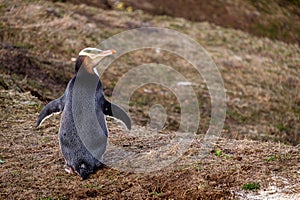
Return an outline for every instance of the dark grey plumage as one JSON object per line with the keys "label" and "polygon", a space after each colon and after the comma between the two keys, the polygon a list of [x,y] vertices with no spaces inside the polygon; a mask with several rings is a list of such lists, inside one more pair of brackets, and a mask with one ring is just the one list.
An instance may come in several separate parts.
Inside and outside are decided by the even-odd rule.
{"label": "dark grey plumage", "polygon": [[126,125],[129,130],[131,127],[131,122],[129,117],[123,109],[118,106],[107,101],[104,96],[101,82],[96,74],[88,66],[91,62],[87,56],[79,56],[76,62],[75,69],[75,75],[69,82],[64,94],[62,96],[46,105],[44,109],[41,112],[37,120],[37,128],[41,123],[42,121],[51,115],[56,112],[63,112],[62,115],[60,124],[59,137],[60,148],[65,159],[68,171],[74,171],[80,175],[85,180],[89,175],[102,166],[102,156],[105,151],[107,142],[108,132],[104,114],[112,116],[122,120]]}

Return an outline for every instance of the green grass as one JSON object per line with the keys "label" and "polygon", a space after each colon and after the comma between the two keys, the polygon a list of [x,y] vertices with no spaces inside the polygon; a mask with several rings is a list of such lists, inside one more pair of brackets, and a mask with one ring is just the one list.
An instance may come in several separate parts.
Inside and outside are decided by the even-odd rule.
{"label": "green grass", "polygon": [[251,183],[244,184],[242,187],[242,189],[247,190],[255,190],[260,189],[260,184],[255,182],[251,182]]}
{"label": "green grass", "polygon": [[289,3],[294,5],[300,7],[300,0],[284,0],[288,2],[289,2]]}
{"label": "green grass", "polygon": [[275,161],[276,160],[276,156],[272,156],[274,155],[268,157],[263,161],[268,162]]}
{"label": "green grass", "polygon": [[277,124],[276,127],[278,130],[282,132],[283,131],[287,131],[287,128],[282,124]]}
{"label": "green grass", "polygon": [[159,191],[154,191],[149,194],[153,196],[158,196],[163,194],[163,192]]}
{"label": "green grass", "polygon": [[29,49],[33,49],[34,47],[34,45],[26,42],[24,43],[20,42],[16,42],[18,43],[14,44],[15,47],[20,48]]}
{"label": "green grass", "polygon": [[51,197],[46,197],[42,198],[39,198],[39,200],[53,200],[53,198]]}
{"label": "green grass", "polygon": [[62,196],[61,197],[59,193],[56,197],[50,197],[52,196],[48,197],[39,197],[38,200],[55,200],[53,199],[61,200],[68,199],[66,197]]}
{"label": "green grass", "polygon": [[219,149],[217,149],[215,155],[219,157],[221,156],[221,150]]}
{"label": "green grass", "polygon": [[240,123],[244,123],[247,119],[247,117],[243,115],[239,112],[233,109],[228,109],[226,114],[227,114],[228,117],[231,118]]}

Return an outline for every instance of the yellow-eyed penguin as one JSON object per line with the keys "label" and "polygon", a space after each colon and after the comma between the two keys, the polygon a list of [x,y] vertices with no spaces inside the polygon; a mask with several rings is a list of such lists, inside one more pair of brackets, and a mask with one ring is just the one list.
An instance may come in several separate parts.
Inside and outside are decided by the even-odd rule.
{"label": "yellow-eyed penguin", "polygon": [[70,80],[64,93],[61,97],[52,101],[44,107],[37,119],[37,128],[47,118],[56,113],[62,112],[59,134],[59,141],[61,150],[66,162],[66,172],[75,172],[85,179],[98,168],[102,166],[102,156],[106,148],[108,132],[104,114],[112,116],[119,119],[124,122],[129,130],[131,127],[131,121],[129,117],[123,109],[105,99],[103,92],[102,84],[97,74],[96,66],[103,57],[114,54],[115,50],[109,50],[103,51],[96,48],[85,48],[80,52],[75,65],[75,76]]}

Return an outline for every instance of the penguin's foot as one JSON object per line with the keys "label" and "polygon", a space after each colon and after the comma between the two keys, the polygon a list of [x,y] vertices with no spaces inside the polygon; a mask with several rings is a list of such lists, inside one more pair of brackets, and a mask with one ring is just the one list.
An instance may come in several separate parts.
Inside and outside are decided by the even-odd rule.
{"label": "penguin's foot", "polygon": [[75,174],[75,173],[72,167],[68,166],[66,166],[65,169],[65,171],[71,174]]}

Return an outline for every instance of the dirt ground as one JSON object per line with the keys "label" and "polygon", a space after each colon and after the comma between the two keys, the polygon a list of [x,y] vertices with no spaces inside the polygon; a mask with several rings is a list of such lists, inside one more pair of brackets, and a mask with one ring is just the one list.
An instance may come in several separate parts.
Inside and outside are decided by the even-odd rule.
{"label": "dirt ground", "polygon": [[[1,20],[0,25],[0,113],[0,199],[193,199],[300,199],[300,159],[300,95],[300,49],[298,45],[256,37],[243,32],[228,28],[223,28],[207,22],[193,22],[180,18],[165,16],[153,16],[138,10],[127,10],[123,8],[108,9],[60,1],[14,1],[0,1]],[[138,50],[122,56],[111,64],[108,70],[104,72],[102,79],[106,96],[111,98],[113,89],[121,76],[140,64],[157,62],[171,66],[186,77],[196,91],[201,115],[201,125],[197,131],[195,140],[175,162],[157,171],[150,173],[137,173],[112,165],[98,171],[85,181],[80,180],[79,176],[69,175],[64,170],[64,161],[59,148],[58,141],[59,115],[46,120],[40,129],[35,129],[35,122],[39,112],[46,103],[62,94],[67,83],[73,75],[74,59],[82,48],[95,45],[121,31],[144,26],[165,27],[185,33],[202,45],[217,64],[223,79],[227,97],[227,110],[225,124],[220,137],[214,140],[210,149],[204,149],[201,142],[209,125],[211,108],[209,92],[204,80],[187,61],[163,51],[158,58],[152,50]],[[180,108],[172,91],[154,84],[141,87],[131,97],[128,109],[134,124],[132,132],[128,133],[121,124],[111,118],[107,118],[111,142],[117,146],[135,152],[149,152],[149,164],[142,160],[140,166],[147,166],[155,161],[155,150],[169,144],[170,139],[179,126]],[[151,136],[152,132],[145,127],[150,121],[148,110],[154,104],[162,104],[168,115],[165,128],[158,137],[136,137],[146,133]],[[242,189],[249,183],[257,183],[260,187],[253,190]]]}

